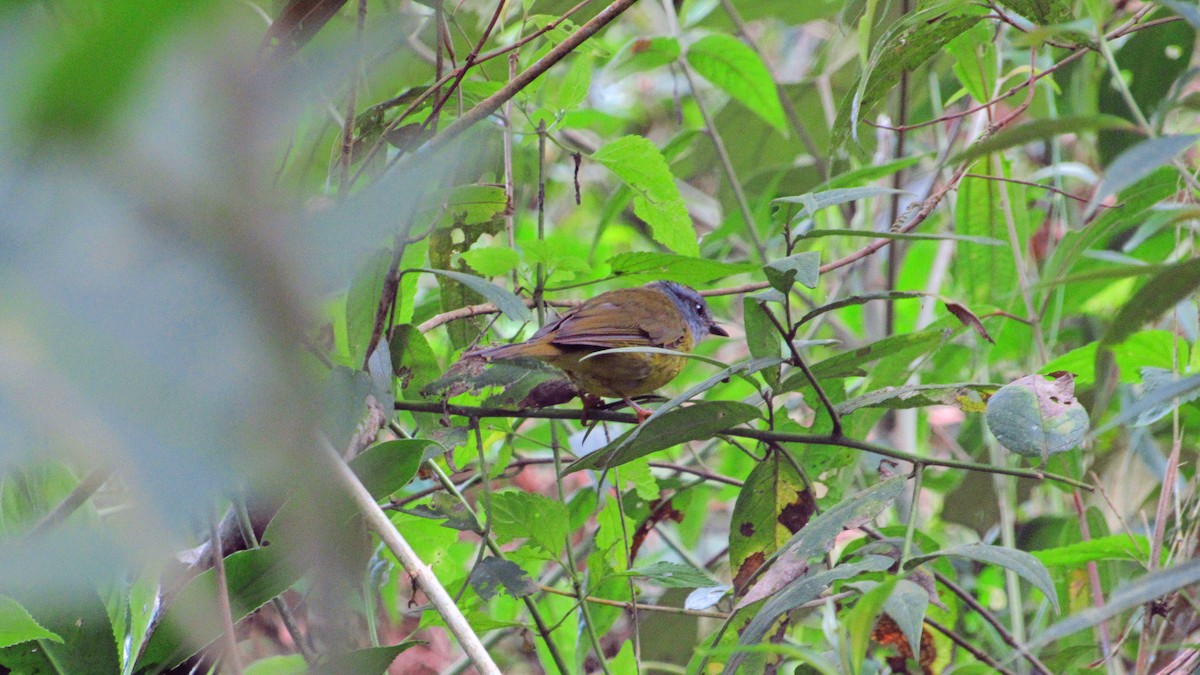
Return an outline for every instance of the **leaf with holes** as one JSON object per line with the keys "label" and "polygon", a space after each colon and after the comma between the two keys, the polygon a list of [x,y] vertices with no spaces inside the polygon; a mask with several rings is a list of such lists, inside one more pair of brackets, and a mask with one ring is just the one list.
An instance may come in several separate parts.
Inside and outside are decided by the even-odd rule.
{"label": "leaf with holes", "polygon": [[1049,380],[1040,375],[1029,375],[1002,387],[990,398],[987,405],[986,420],[988,427],[1004,447],[1022,456],[1046,458],[1075,448],[1083,441],[1088,429],[1088,414],[1074,396],[1074,377],[1067,372],[1055,379]]}

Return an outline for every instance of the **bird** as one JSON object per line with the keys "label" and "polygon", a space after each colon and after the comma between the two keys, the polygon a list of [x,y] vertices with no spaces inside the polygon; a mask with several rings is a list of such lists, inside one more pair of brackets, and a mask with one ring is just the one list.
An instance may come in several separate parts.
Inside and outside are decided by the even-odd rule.
{"label": "bird", "polygon": [[706,335],[729,337],[729,333],[715,321],[705,300],[695,289],[672,281],[656,281],[641,287],[609,291],[591,298],[542,327],[527,341],[471,351],[463,356],[490,360],[532,357],[562,370],[581,392],[592,397],[620,398],[633,408],[640,424],[653,413],[634,403],[633,397],[651,393],[675,378],[685,366],[686,358],[680,355],[642,352],[623,352],[583,358],[598,351],[629,347],[652,347],[690,353]]}

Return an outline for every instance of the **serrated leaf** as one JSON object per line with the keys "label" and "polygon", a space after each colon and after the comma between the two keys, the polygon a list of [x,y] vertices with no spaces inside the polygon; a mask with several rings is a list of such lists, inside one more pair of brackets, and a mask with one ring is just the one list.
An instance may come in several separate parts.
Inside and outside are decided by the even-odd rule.
{"label": "serrated leaf", "polygon": [[649,224],[655,240],[676,253],[693,256],[699,256],[699,246],[694,228],[670,168],[660,151],[650,140],[640,136],[625,136],[602,147],[593,154],[592,159],[606,167],[621,179],[634,193],[634,213]]}
{"label": "serrated leaf", "polygon": [[492,518],[490,522],[493,532],[502,543],[519,538],[531,539],[553,556],[559,555],[566,542],[569,512],[567,506],[559,502],[537,494],[512,491],[501,491],[492,496]]}
{"label": "serrated leaf", "polygon": [[28,641],[46,639],[60,643],[64,642],[62,637],[40,625],[23,606],[11,598],[4,596],[0,596],[0,648]]}
{"label": "serrated leaf", "polygon": [[986,418],[988,428],[1005,448],[1023,456],[1044,458],[1076,448],[1083,440],[1088,430],[1088,414],[1074,397],[1073,375],[1065,374],[1050,381],[1040,375],[1030,375],[1003,386],[988,400]]}
{"label": "serrated leaf", "polygon": [[782,293],[788,293],[797,281],[810,289],[816,289],[819,280],[820,268],[820,251],[805,251],[771,262],[763,268],[764,273],[771,286]]}
{"label": "serrated leaf", "polygon": [[491,600],[502,588],[515,598],[525,597],[537,591],[537,585],[518,564],[492,555],[483,559],[471,572],[469,578],[470,585],[483,600]]}
{"label": "serrated leaf", "polygon": [[787,136],[787,127],[784,113],[772,75],[755,51],[733,36],[721,33],[714,33],[698,40],[688,48],[687,59],[692,68],[705,79],[723,90],[777,130],[782,136]]}
{"label": "serrated leaf", "polygon": [[906,568],[910,569],[931,560],[945,556],[956,556],[998,566],[1014,572],[1040,590],[1051,603],[1056,612],[1060,611],[1058,598],[1054,583],[1046,567],[1034,556],[1026,552],[1015,549],[978,543],[954,547],[926,555],[914,557],[906,564]]}
{"label": "serrated leaf", "polygon": [[629,432],[622,435],[603,448],[577,460],[563,469],[563,475],[587,469],[619,466],[626,462],[689,441],[710,438],[719,432],[758,418],[762,415],[757,407],[744,403],[729,401],[699,401],[690,406],[677,408],[659,417],[650,419]]}

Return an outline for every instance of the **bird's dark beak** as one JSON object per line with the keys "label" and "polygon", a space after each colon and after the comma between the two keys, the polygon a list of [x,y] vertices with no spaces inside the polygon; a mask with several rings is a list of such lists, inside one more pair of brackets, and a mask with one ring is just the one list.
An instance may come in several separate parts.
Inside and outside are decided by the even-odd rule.
{"label": "bird's dark beak", "polygon": [[728,337],[730,336],[726,329],[715,323],[709,325],[709,333],[713,335],[724,337]]}

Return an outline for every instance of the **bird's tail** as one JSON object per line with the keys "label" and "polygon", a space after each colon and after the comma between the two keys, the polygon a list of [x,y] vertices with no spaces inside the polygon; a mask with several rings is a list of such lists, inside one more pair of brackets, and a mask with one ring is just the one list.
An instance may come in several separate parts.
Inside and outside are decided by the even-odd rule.
{"label": "bird's tail", "polygon": [[485,360],[508,359],[522,357],[544,358],[553,356],[558,354],[559,350],[548,342],[538,342],[530,341],[475,350],[465,353],[463,357],[480,358]]}

